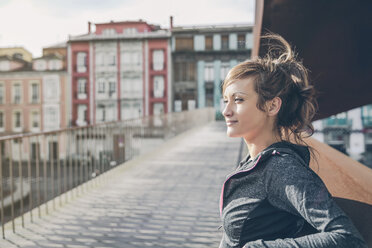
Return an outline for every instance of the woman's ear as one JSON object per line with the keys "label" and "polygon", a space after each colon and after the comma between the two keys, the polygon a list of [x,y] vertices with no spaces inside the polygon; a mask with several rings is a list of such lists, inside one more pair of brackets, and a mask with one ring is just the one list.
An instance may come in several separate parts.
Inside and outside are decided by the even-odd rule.
{"label": "woman's ear", "polygon": [[273,116],[277,115],[281,107],[282,102],[281,98],[277,97],[276,97],[271,100],[266,102],[267,112],[267,113],[269,116]]}

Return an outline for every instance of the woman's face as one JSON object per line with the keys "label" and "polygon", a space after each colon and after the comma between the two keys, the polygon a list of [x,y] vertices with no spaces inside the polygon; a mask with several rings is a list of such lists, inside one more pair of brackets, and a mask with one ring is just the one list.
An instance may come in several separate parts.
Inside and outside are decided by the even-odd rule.
{"label": "woman's face", "polygon": [[272,126],[268,126],[270,123],[267,113],[260,110],[256,107],[258,96],[254,89],[254,85],[253,78],[246,78],[248,79],[237,80],[226,87],[224,94],[225,107],[223,111],[227,126],[227,135],[230,137],[242,137],[246,140],[253,140],[258,137],[264,132],[268,130],[272,130]]}

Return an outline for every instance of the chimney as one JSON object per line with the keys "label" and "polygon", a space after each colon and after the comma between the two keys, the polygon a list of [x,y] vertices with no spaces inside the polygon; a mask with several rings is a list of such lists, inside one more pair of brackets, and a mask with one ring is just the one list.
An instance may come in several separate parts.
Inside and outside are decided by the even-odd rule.
{"label": "chimney", "polygon": [[173,27],[173,16],[170,16],[170,31],[172,31]]}
{"label": "chimney", "polygon": [[91,32],[91,22],[89,20],[88,25],[88,34],[92,33]]}

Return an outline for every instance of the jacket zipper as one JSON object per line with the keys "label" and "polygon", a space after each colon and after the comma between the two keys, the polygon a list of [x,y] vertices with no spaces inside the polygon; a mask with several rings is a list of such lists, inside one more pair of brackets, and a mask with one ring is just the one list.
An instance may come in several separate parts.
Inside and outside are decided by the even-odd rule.
{"label": "jacket zipper", "polygon": [[246,170],[240,171],[236,173],[231,175],[227,178],[223,184],[220,197],[220,215],[222,216],[223,199],[223,196],[226,182],[232,177],[239,174],[247,172],[251,170],[256,167],[256,166],[261,158],[262,155],[260,155],[254,165],[250,168]]}

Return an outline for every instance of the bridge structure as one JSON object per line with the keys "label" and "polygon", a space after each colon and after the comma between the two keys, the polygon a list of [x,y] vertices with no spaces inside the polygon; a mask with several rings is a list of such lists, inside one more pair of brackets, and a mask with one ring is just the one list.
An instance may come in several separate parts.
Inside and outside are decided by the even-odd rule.
{"label": "bridge structure", "polygon": [[[218,246],[221,235],[218,203],[220,190],[225,177],[235,166],[241,155],[241,140],[226,138],[224,122],[213,122],[214,109],[204,109],[192,112],[178,113],[177,116],[165,115],[160,118],[164,126],[167,120],[172,119],[173,123],[168,122],[167,128],[158,126],[152,131],[148,131],[144,139],[159,138],[161,132],[164,138],[175,123],[182,124],[184,128],[161,142],[142,141],[143,145],[147,142],[153,147],[120,163],[114,155],[106,161],[93,159],[85,163],[69,163],[70,156],[66,155],[60,161],[60,167],[56,166],[56,162],[49,161],[54,157],[46,156],[38,161],[42,166],[46,160],[46,174],[42,169],[38,179],[34,177],[37,173],[33,165],[29,176],[27,170],[23,174],[19,174],[27,164],[18,162],[20,157],[15,156],[1,165],[15,165],[10,180],[23,177],[23,189],[29,193],[14,198],[9,207],[10,218],[2,227],[4,237],[0,242],[0,247],[214,247]],[[74,146],[73,152],[79,154],[78,158],[84,158],[90,147],[97,147],[100,139],[98,130],[85,130],[92,127],[86,127],[74,133],[68,146]],[[105,150],[115,149],[113,144],[118,141],[109,130],[112,126],[100,127],[106,135]],[[66,179],[70,182],[69,170],[79,172],[77,178],[73,175],[72,185],[67,183],[66,190],[59,193],[56,189],[51,195],[51,187],[64,189],[64,167],[66,163]],[[137,126],[131,133],[132,137],[137,137],[140,130]],[[15,144],[28,144],[29,136]],[[38,138],[42,140],[56,133],[48,133]],[[45,196],[39,204],[35,195]],[[87,149],[74,150],[77,146],[86,146]],[[88,146],[91,142],[96,142],[95,146]],[[20,182],[14,188],[22,187]],[[77,136],[82,136],[79,144]],[[79,182],[80,172],[83,180]],[[113,123],[119,130],[118,123]],[[98,173],[93,178],[91,173]],[[102,161],[108,165],[100,165]],[[4,207],[2,213],[4,218]]]}
{"label": "bridge structure", "polygon": [[[220,238],[218,210],[218,195],[224,178],[241,158],[242,150],[241,140],[225,138],[224,123],[213,122],[214,110],[203,109],[192,112],[175,113],[123,122],[108,123],[39,134],[4,138],[0,140],[2,238],[0,247],[217,247]],[[267,31],[281,34],[295,46],[305,65],[309,68],[317,90],[321,93],[318,118],[326,117],[371,102],[371,62],[365,49],[371,41],[371,20],[369,16],[372,4],[362,0],[348,9],[349,1],[335,1],[256,0],[255,43],[252,56],[266,53],[259,40],[260,35]],[[312,161],[311,167],[323,180],[331,193],[339,204],[349,215],[370,246],[372,243],[372,170],[324,144],[310,138],[309,143],[319,152],[317,162]],[[331,29],[331,36],[326,31]]]}

